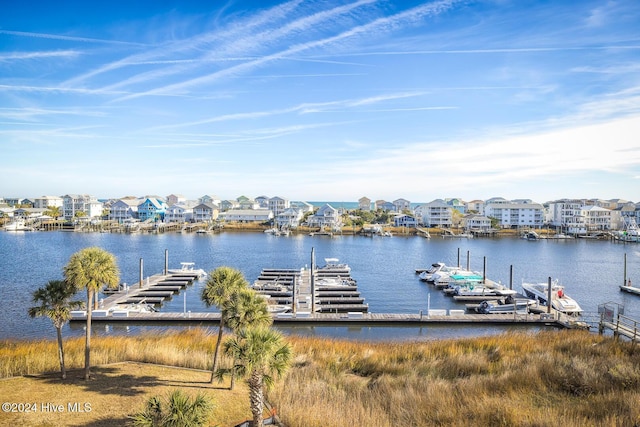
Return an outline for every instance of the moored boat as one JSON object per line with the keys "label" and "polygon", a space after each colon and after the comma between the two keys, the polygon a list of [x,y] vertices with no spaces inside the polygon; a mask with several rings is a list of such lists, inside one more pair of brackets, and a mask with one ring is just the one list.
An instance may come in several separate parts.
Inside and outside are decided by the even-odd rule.
{"label": "moored boat", "polygon": [[195,262],[181,262],[181,267],[178,269],[168,269],[168,274],[174,274],[178,275],[182,274],[189,275],[194,275],[198,278],[202,278],[208,274],[202,269],[195,269]]}
{"label": "moored boat", "polygon": [[[568,296],[565,292],[564,286],[560,285],[557,279],[551,282],[551,307],[560,312],[571,315],[578,315],[583,311],[579,304],[572,298]],[[522,282],[522,288],[525,296],[538,301],[543,305],[548,306],[549,292],[549,283],[530,283]]]}
{"label": "moored boat", "polygon": [[25,222],[26,221],[19,220],[15,220],[5,225],[4,228],[5,231],[30,231],[34,230],[32,228],[27,226]]}
{"label": "moored boat", "polygon": [[527,313],[529,307],[536,304],[536,301],[532,299],[519,299],[510,296],[504,299],[490,300],[482,301],[475,309],[476,312],[483,314],[487,314],[502,313],[507,314],[516,312],[519,313]]}

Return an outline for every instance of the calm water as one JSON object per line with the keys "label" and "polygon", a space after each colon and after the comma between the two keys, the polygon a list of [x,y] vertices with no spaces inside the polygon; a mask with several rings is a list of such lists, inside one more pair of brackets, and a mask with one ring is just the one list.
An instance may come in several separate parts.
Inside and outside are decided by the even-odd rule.
{"label": "calm water", "polygon": [[[522,280],[546,282],[549,276],[560,279],[569,295],[576,299],[587,313],[595,313],[599,304],[610,301],[625,304],[626,314],[640,320],[640,297],[620,292],[618,288],[623,279],[624,254],[627,253],[627,274],[637,284],[640,279],[640,245],[578,239],[567,241],[529,241],[513,238],[485,239],[451,239],[410,237],[370,238],[357,236],[323,237],[298,236],[276,237],[259,233],[239,233],[227,232],[211,235],[181,234],[128,234],[48,232],[24,233],[0,232],[0,339],[54,337],[54,329],[48,319],[30,319],[26,312],[31,303],[31,292],[51,280],[62,278],[62,269],[74,252],[89,246],[98,246],[114,254],[117,259],[122,281],[130,284],[138,281],[140,258],[144,260],[144,277],[158,273],[164,269],[164,253],[169,250],[169,268],[177,268],[182,261],[194,261],[198,267],[210,271],[223,264],[239,269],[251,284],[263,268],[299,268],[310,264],[311,251],[314,247],[318,265],[327,257],[336,257],[348,264],[372,313],[416,313],[427,310],[428,300],[431,308],[464,308],[433,288],[420,281],[414,271],[438,261],[456,265],[460,252],[460,264],[466,267],[468,258],[471,269],[482,272],[485,258],[487,277],[509,285],[509,269],[513,265],[513,288],[519,290]],[[421,327],[300,327],[284,329],[288,333],[314,334],[364,339],[426,339],[482,335],[502,332],[513,327],[479,326],[431,326]],[[204,282],[196,282],[192,287],[163,305],[161,311],[206,311],[198,296]],[[134,334],[168,327],[155,325],[96,324],[95,331],[99,334]],[[65,327],[64,336],[83,335],[83,324],[75,323]]]}

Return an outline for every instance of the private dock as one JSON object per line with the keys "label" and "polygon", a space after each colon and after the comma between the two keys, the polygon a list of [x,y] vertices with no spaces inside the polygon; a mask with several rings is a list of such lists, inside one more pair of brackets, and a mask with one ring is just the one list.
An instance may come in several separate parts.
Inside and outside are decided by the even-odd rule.
{"label": "private dock", "polygon": [[[142,279],[135,285],[122,285],[117,289],[104,289],[101,293],[107,297],[99,299],[99,308],[92,310],[92,319],[106,319],[111,320],[124,318],[126,319],[133,318],[135,314],[160,314],[155,311],[154,306],[158,305],[178,294],[195,280],[199,278],[199,272],[181,272],[173,274],[158,274]],[[71,320],[86,320],[86,310],[71,311]]]}
{"label": "private dock", "polygon": [[357,282],[351,277],[350,268],[347,264],[340,264],[338,259],[332,258],[325,258],[326,266],[316,268],[312,250],[312,259],[311,268],[291,269],[263,269],[260,275],[251,287],[257,292],[265,297],[270,307],[278,307],[278,311],[307,316],[313,313],[366,313],[369,309],[357,288]]}
{"label": "private dock", "polygon": [[[562,327],[585,327],[584,323],[554,311],[543,312],[480,314],[468,309],[428,309],[417,313],[371,313],[368,306],[358,290],[356,280],[351,277],[351,268],[334,258],[325,258],[326,266],[316,267],[313,249],[311,268],[290,269],[264,268],[251,287],[266,298],[276,325],[339,325],[388,326],[392,325],[415,326],[434,324],[522,324]],[[168,273],[165,261],[165,272],[142,279],[142,259],[140,282],[132,286],[125,285],[107,294],[99,303],[99,309],[91,311],[93,322],[180,324],[219,324],[220,312],[166,312],[150,309],[153,305],[157,305],[179,293],[194,282],[200,276],[195,272]],[[86,320],[86,311],[73,311],[71,321]]]}

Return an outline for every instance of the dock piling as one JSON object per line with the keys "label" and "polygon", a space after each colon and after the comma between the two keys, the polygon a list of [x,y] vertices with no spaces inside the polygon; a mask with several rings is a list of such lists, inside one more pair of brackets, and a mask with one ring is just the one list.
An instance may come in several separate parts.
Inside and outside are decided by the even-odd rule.
{"label": "dock piling", "polygon": [[140,258],[139,265],[139,287],[142,288],[143,286],[143,258]]}

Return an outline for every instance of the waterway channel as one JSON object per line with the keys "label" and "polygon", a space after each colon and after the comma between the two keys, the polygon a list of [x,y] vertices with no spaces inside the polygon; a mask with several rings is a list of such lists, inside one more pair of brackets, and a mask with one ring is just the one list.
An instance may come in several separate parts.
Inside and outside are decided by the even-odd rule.
{"label": "waterway channel", "polygon": [[[115,254],[123,281],[131,285],[139,280],[141,258],[144,277],[162,272],[167,250],[170,268],[179,267],[180,262],[191,261],[208,272],[223,264],[239,269],[251,284],[264,268],[301,268],[309,265],[312,247],[319,265],[328,257],[338,258],[351,266],[351,273],[372,313],[416,313],[436,308],[462,308],[441,292],[419,280],[415,270],[439,261],[466,266],[506,285],[511,281],[514,289],[519,290],[522,280],[546,282],[550,277],[559,279],[568,294],[578,301],[588,315],[595,315],[599,304],[610,302],[623,304],[627,315],[640,319],[640,296],[623,293],[618,288],[623,282],[625,253],[627,258],[627,277],[640,282],[640,245],[585,239],[529,241],[512,237],[463,239],[408,237],[316,236],[300,235],[276,236],[252,232],[225,232],[214,234],[134,234],[54,232],[0,232],[0,338],[35,339],[55,336],[49,319],[30,319],[27,314],[32,292],[52,280],[62,278],[62,270],[73,253],[87,246],[97,246]],[[434,339],[499,333],[520,327],[487,325],[477,326],[436,325],[427,327],[284,327],[285,333],[292,333],[361,339]],[[199,281],[164,304],[160,311],[209,311],[200,300],[200,291],[205,282]],[[95,334],[138,334],[150,331],[179,328],[184,326],[105,324],[94,324]],[[83,324],[75,322],[64,329],[65,337],[84,334]]]}

